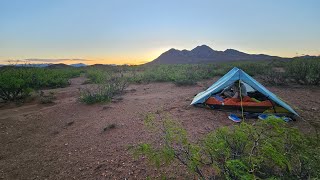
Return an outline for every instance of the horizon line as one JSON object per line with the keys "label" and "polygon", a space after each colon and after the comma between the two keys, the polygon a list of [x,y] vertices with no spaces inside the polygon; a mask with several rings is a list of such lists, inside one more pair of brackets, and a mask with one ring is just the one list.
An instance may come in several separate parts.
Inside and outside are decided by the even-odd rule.
{"label": "horizon line", "polygon": [[[151,62],[159,57],[164,53],[172,49],[176,50],[181,51],[185,50],[190,51],[196,48],[197,47],[206,46],[215,51],[219,51],[234,50],[248,54],[253,55],[265,55],[274,56],[282,58],[293,58],[307,56],[320,56],[320,54],[302,54],[296,53],[296,55],[294,56],[283,56],[275,55],[271,53],[253,53],[235,49],[236,48],[227,48],[224,50],[216,50],[205,44],[200,45],[196,46],[195,47],[189,50],[185,48],[169,48],[155,57],[150,60],[132,60],[134,59],[128,60],[119,60],[119,62],[115,62],[117,58],[110,59],[104,58],[72,58],[28,58],[22,59],[24,58],[10,59],[8,58],[0,60],[0,64],[5,65],[12,64],[12,62],[16,64],[18,63],[39,64],[57,64],[61,63],[70,65],[73,64],[77,64],[87,62],[93,62],[91,63],[84,63],[88,65],[101,64],[124,65],[139,65]],[[104,63],[110,61],[113,63]],[[71,63],[71,62],[75,62],[76,63]]]}

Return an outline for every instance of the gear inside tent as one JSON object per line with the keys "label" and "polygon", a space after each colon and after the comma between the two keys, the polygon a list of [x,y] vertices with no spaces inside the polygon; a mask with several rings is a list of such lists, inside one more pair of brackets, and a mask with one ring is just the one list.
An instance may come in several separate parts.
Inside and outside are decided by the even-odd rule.
{"label": "gear inside tent", "polygon": [[284,114],[287,116],[295,117],[293,116],[299,117],[298,113],[295,110],[282,100],[249,75],[242,70],[236,67],[235,67],[227,73],[206,90],[196,95],[192,101],[191,105],[204,105],[209,107],[213,109],[237,109],[242,110],[246,112],[261,113],[267,113]]}

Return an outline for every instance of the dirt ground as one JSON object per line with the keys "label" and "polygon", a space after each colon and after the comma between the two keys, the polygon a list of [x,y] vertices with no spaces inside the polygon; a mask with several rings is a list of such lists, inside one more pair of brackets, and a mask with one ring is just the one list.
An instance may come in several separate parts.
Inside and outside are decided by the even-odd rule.
{"label": "dirt ground", "polygon": [[[227,118],[228,113],[220,111],[194,107],[189,105],[194,95],[203,90],[214,81],[213,80],[201,82],[194,86],[178,87],[171,83],[158,83],[135,85],[130,85],[122,98],[109,104],[86,105],[78,101],[80,87],[85,85],[80,85],[86,80],[82,77],[73,79],[69,87],[50,90],[54,92],[57,97],[53,104],[46,105],[34,102],[24,104],[18,107],[11,105],[0,106],[0,179],[133,179],[158,178],[163,175],[180,179],[192,179],[184,167],[178,164],[172,167],[157,169],[149,164],[142,158],[134,159],[128,149],[131,145],[135,145],[141,142],[156,142],[157,140],[146,128],[143,123],[144,115],[149,112],[166,114],[178,121],[188,130],[190,137],[197,138],[218,127],[235,124]],[[308,132],[313,130],[307,122],[316,122],[315,125],[319,124],[320,98],[320,87],[266,87],[270,90],[294,106],[304,119],[290,123]],[[106,131],[102,130],[110,124],[115,124],[116,128]]]}

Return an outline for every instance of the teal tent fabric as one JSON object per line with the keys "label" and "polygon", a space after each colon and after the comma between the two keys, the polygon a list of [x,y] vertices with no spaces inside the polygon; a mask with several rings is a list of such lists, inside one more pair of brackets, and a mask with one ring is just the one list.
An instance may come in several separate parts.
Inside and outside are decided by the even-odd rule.
{"label": "teal tent fabric", "polygon": [[298,116],[299,116],[290,106],[281,100],[274,94],[267,89],[261,84],[254,79],[249,75],[240,69],[236,67],[235,67],[231,70],[211,86],[206,90],[202,92],[201,92],[195,96],[191,104],[191,105],[200,104],[204,103],[210,96],[219,92],[225,88],[228,87],[234,83],[235,81],[240,80],[251,86],[254,89],[258,91],[277,104],[282,107],[286,109],[290,112]]}

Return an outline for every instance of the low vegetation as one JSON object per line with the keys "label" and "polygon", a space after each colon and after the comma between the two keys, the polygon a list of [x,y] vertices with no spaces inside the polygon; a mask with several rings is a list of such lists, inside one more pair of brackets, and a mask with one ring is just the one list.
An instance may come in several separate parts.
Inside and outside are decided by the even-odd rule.
{"label": "low vegetation", "polygon": [[318,59],[305,59],[299,60],[297,59],[287,64],[286,69],[286,71],[289,77],[293,79],[296,82],[301,84],[314,85],[319,85],[320,83],[320,60]]}
{"label": "low vegetation", "polygon": [[4,101],[15,101],[20,99],[24,99],[25,97],[29,96],[32,91],[45,88],[51,88],[64,87],[69,84],[68,80],[73,77],[79,76],[81,72],[79,69],[69,68],[71,69],[55,69],[37,68],[15,67],[7,67],[0,70],[0,98]]}
{"label": "low vegetation", "polygon": [[40,103],[43,104],[48,104],[53,103],[53,102],[56,98],[54,92],[50,91],[49,93],[45,93],[42,91],[40,91]]}
{"label": "low vegetation", "polygon": [[210,64],[191,64],[169,65],[143,66],[98,66],[82,68],[67,68],[57,69],[41,68],[19,67],[6,67],[0,69],[0,101],[15,101],[26,98],[32,91],[47,88],[65,87],[69,84],[68,80],[73,77],[77,77],[84,72],[89,80],[85,83],[95,84],[99,86],[87,88],[81,90],[81,100],[89,103],[110,101],[113,96],[121,93],[126,86],[130,83],[170,82],[172,82],[179,86],[190,85],[195,85],[198,81],[218,76],[222,76],[234,67],[238,67],[242,69],[250,75],[260,77],[264,83],[272,85],[287,85],[292,83],[306,85],[320,85],[320,62],[319,58],[311,58],[309,59],[277,60],[272,61],[250,62],[234,62]]}
{"label": "low vegetation", "polygon": [[85,88],[81,88],[80,91],[80,101],[85,103],[87,104],[91,104],[105,102],[110,102],[114,96],[122,94],[127,86],[128,86],[128,82],[126,78],[121,76],[114,75],[104,82],[102,82],[99,84],[93,86],[89,86]]}
{"label": "low vegetation", "polygon": [[135,71],[131,71],[127,75],[130,82],[135,83],[164,82],[172,82],[178,85],[194,85],[197,81],[223,75],[235,66],[243,70],[250,75],[259,77],[266,83],[272,85],[286,85],[293,83],[308,85],[319,85],[320,81],[320,61],[317,57],[312,59],[304,59],[282,60],[255,62],[234,62],[210,64],[194,64],[172,65],[143,66],[138,68],[135,67]]}
{"label": "low vegetation", "polygon": [[145,67],[144,66],[141,72],[135,74],[128,79],[132,82],[138,83],[161,82],[172,82],[178,85],[191,85],[195,84],[198,80],[209,78],[211,74],[212,76],[213,68],[210,71],[210,67],[214,67],[212,65],[158,65],[160,66]]}
{"label": "low vegetation", "polygon": [[178,162],[185,166],[192,172],[202,179],[269,179],[316,179],[320,177],[320,145],[317,139],[301,133],[296,129],[288,126],[285,122],[277,119],[269,119],[264,121],[260,121],[252,125],[244,122],[239,125],[231,127],[222,127],[213,132],[209,133],[202,139],[196,143],[189,140],[187,135],[187,131],[180,126],[176,121],[166,118],[162,121],[155,121],[155,116],[149,113],[145,120],[146,126],[161,137],[162,141],[160,146],[146,143],[140,144],[135,148],[134,153],[135,157],[144,156],[158,167],[169,165],[175,162]]}

